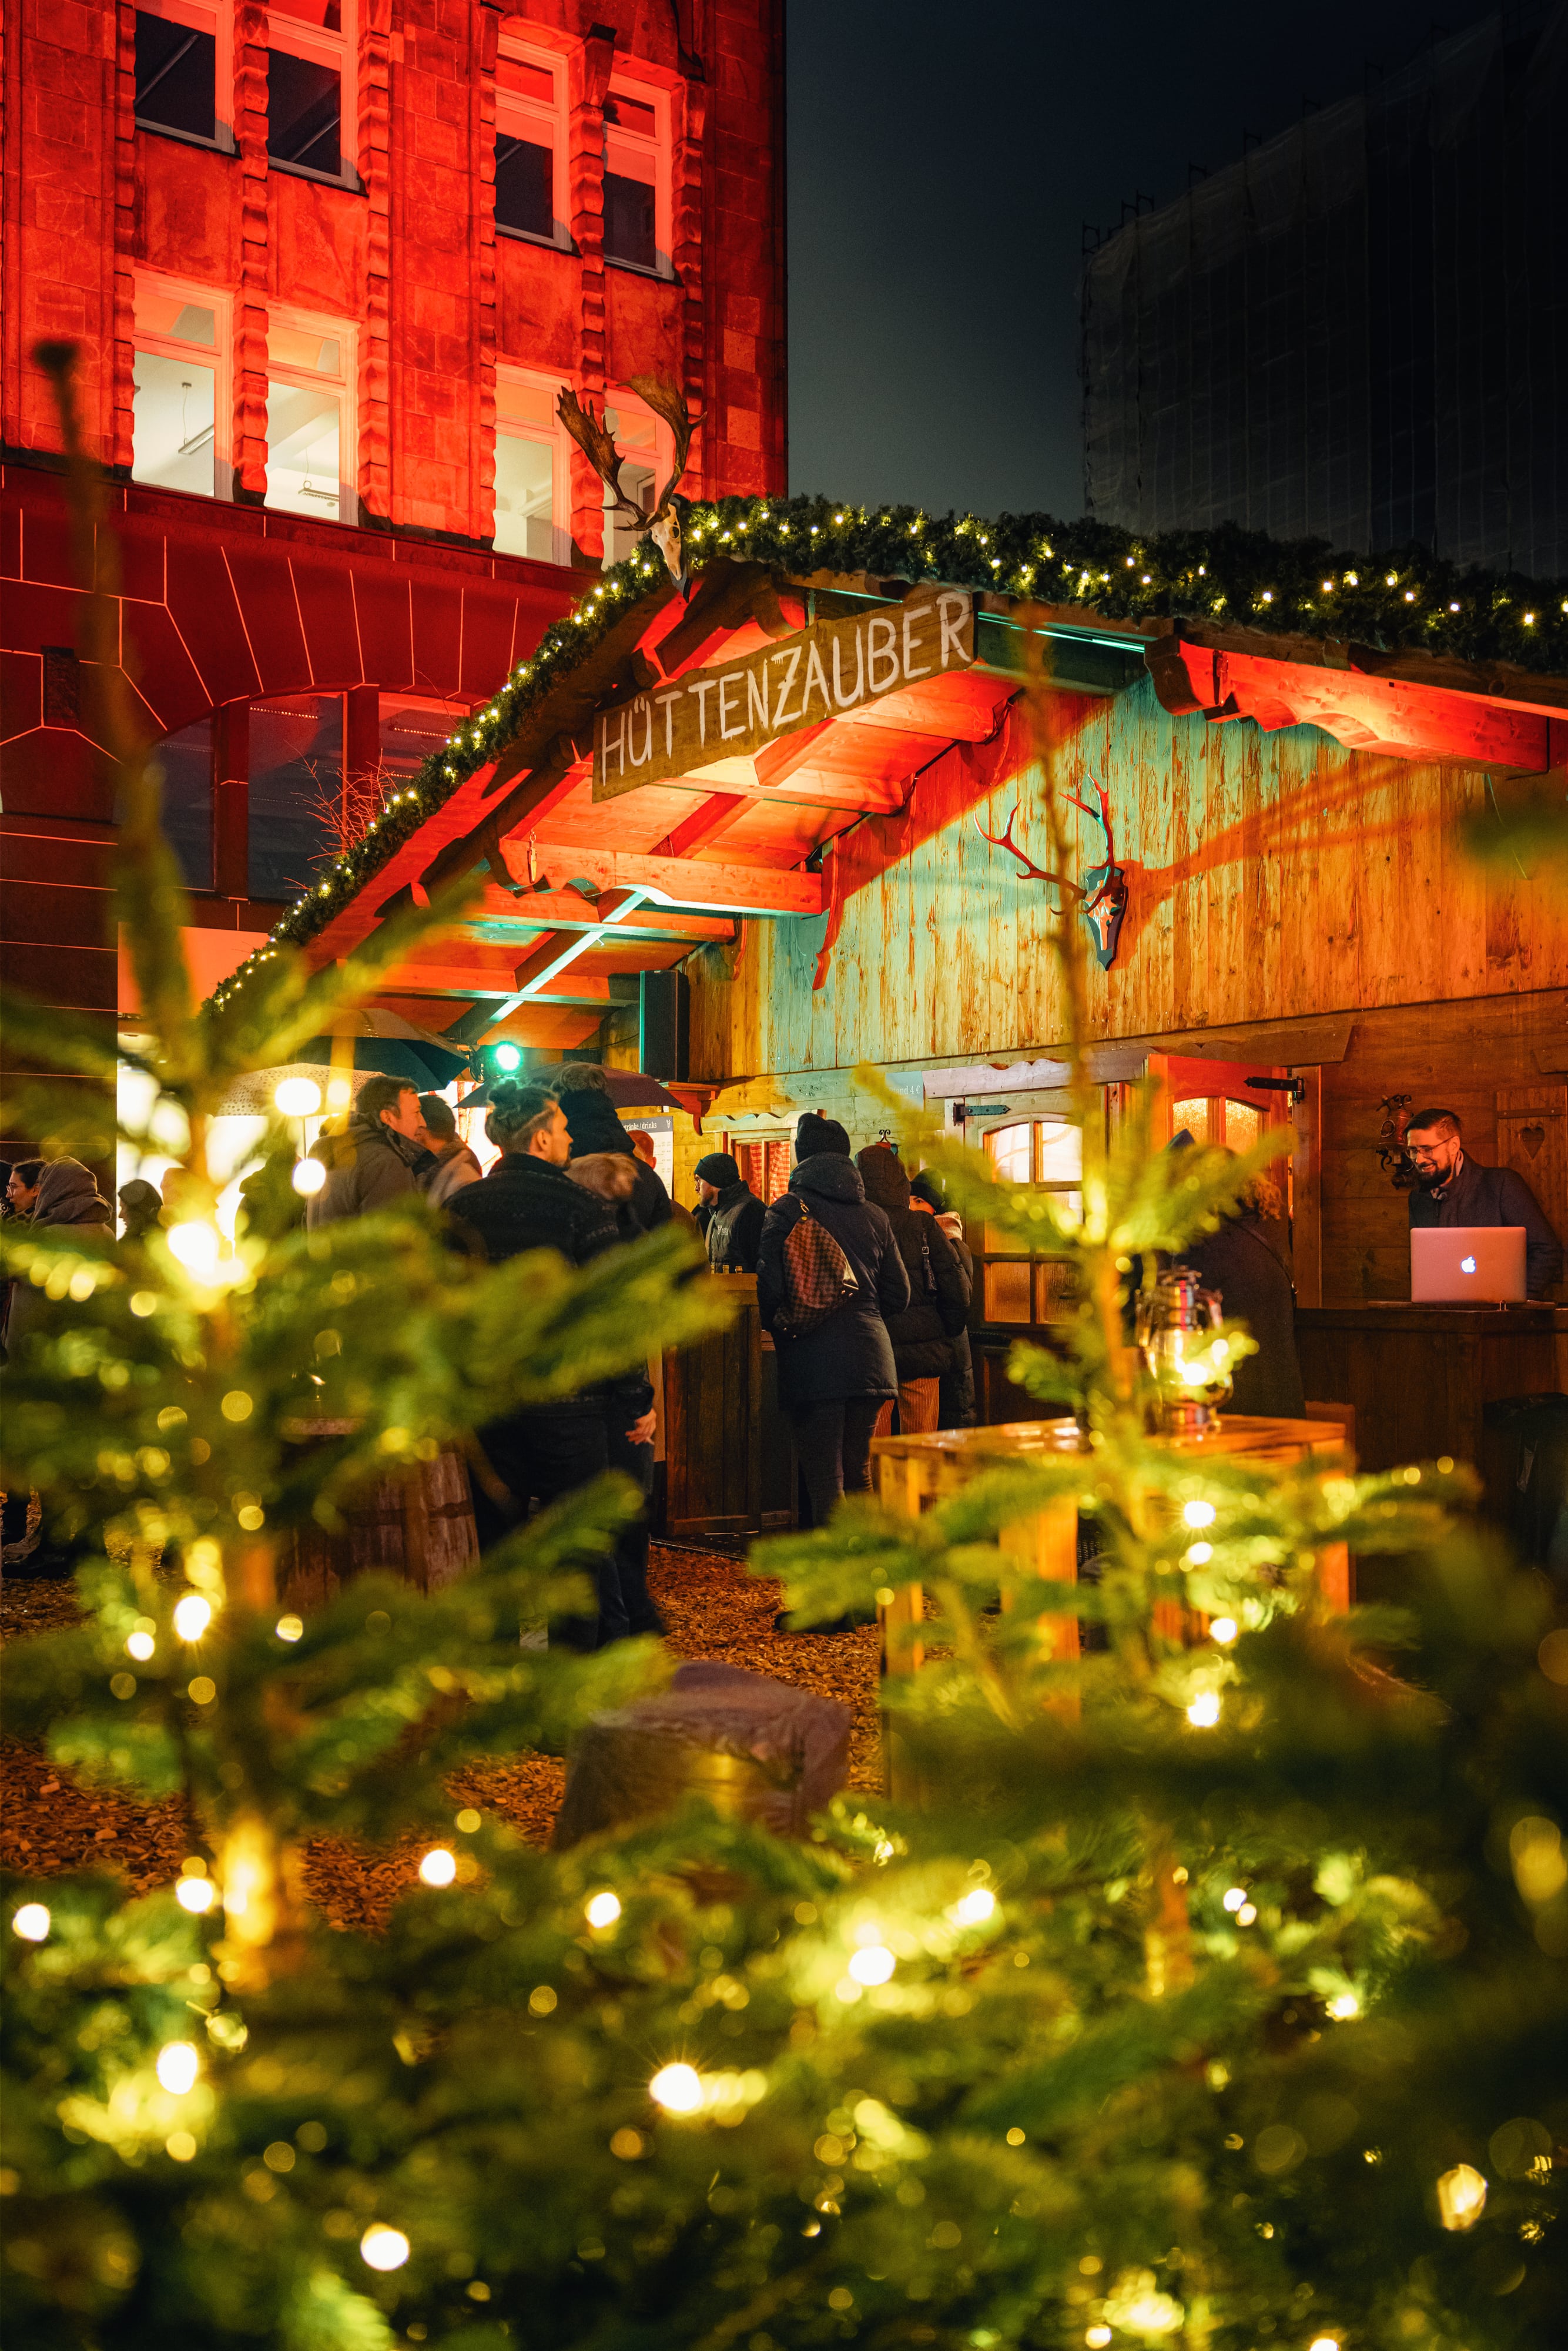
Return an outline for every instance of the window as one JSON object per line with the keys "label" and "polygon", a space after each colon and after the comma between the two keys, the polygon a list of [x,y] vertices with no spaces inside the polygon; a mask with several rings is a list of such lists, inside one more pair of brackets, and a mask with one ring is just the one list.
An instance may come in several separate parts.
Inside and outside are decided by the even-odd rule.
{"label": "window", "polygon": [[506,370],[497,373],[494,547],[497,551],[559,564],[570,560],[565,498],[569,470],[555,406],[556,386]]}
{"label": "window", "polygon": [[314,320],[299,313],[274,313],[269,322],[267,401],[267,507],[328,519],[351,519],[350,502],[353,483],[349,423],[352,329],[329,321]]}
{"label": "window", "polygon": [[497,112],[495,162],[496,222],[498,232],[565,246],[568,242],[562,68],[559,63],[503,42],[497,64]]}
{"label": "window", "polygon": [[210,497],[230,495],[227,356],[228,298],[176,281],[138,277],[134,303],[132,478],[137,481]]}
{"label": "window", "polygon": [[[640,401],[628,394],[618,394],[614,407],[606,405],[603,418],[622,459],[620,475],[622,493],[646,513],[652,510],[659,484],[673,467],[673,445],[669,431]],[[609,488],[604,493],[604,564],[606,568],[627,559],[636,548],[639,535],[635,526],[612,517]]]}
{"label": "window", "polygon": [[175,853],[187,888],[205,892],[214,888],[213,787],[213,729],[211,717],[199,720],[163,740],[153,752],[152,764],[162,775],[162,826]]}
{"label": "window", "polygon": [[291,898],[313,887],[320,864],[339,852],[335,811],[342,790],[344,705],[342,695],[300,695],[251,705],[249,725],[248,851],[251,895],[264,899]]}
{"label": "window", "polygon": [[[1016,1242],[991,1225],[984,1226],[976,1252],[982,1319],[989,1323],[1047,1323],[1060,1319],[1067,1296],[1067,1270],[1061,1262],[1019,1253]],[[1003,1183],[1034,1184],[1055,1194],[1072,1214],[1081,1213],[1082,1134],[1078,1127],[1063,1120],[1045,1119],[993,1129],[984,1135],[984,1146],[996,1177]]]}
{"label": "window", "polygon": [[607,261],[670,276],[668,99],[650,85],[612,86],[605,102],[604,216],[604,251]]}
{"label": "window", "polygon": [[1172,1108],[1172,1132],[1174,1136],[1185,1130],[1196,1144],[1222,1144],[1238,1153],[1251,1149],[1260,1138],[1264,1124],[1258,1104],[1224,1097],[1191,1097],[1176,1102]]}
{"label": "window", "polygon": [[357,184],[351,161],[342,153],[342,125],[354,120],[353,52],[345,21],[351,0],[272,0],[269,15],[267,146],[270,163],[319,177]]}
{"label": "window", "polygon": [[141,0],[135,17],[135,115],[138,125],[227,149],[232,148],[231,113],[233,10],[198,5],[198,0]]}

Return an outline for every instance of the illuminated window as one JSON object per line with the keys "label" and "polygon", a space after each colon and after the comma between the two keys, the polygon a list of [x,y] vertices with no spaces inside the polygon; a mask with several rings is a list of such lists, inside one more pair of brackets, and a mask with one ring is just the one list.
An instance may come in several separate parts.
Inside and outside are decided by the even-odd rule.
{"label": "illuminated window", "polygon": [[556,413],[557,385],[503,368],[497,371],[494,546],[497,551],[559,564],[569,560],[567,517],[564,503],[569,473],[562,430]]}
{"label": "illuminated window", "polygon": [[[660,485],[673,467],[673,445],[669,431],[638,399],[618,392],[613,406],[606,406],[603,416],[622,460],[620,475],[622,493],[646,513],[651,511]],[[635,526],[612,517],[610,493],[605,490],[604,562],[607,568],[630,557],[640,538]]]}
{"label": "illuminated window", "polygon": [[605,102],[604,198],[604,253],[607,261],[666,276],[672,274],[668,155],[670,151],[668,98],[652,85],[615,83]]}
{"label": "illuminated window", "polygon": [[1172,1136],[1186,1131],[1195,1144],[1222,1144],[1238,1153],[1250,1149],[1258,1141],[1264,1123],[1259,1106],[1249,1102],[1218,1096],[1206,1098],[1186,1098],[1172,1105]]}
{"label": "illuminated window", "polygon": [[229,461],[228,298],[216,291],[170,279],[138,277],[134,300],[132,479],[206,497],[227,497],[232,490]]}
{"label": "illuminated window", "polygon": [[350,386],[353,329],[344,324],[309,319],[300,313],[274,313],[268,323],[267,507],[325,518],[350,520],[353,481]]}
{"label": "illuminated window", "polygon": [[568,242],[564,65],[503,38],[497,66],[497,117],[495,141],[496,227],[503,234],[565,246]]}
{"label": "illuminated window", "polygon": [[135,17],[135,116],[138,126],[232,150],[233,8],[198,5],[200,0],[140,0]]}
{"label": "illuminated window", "polygon": [[343,153],[343,126],[354,121],[354,56],[350,24],[351,0],[272,0],[268,16],[267,151],[272,165],[356,185],[351,156]]}
{"label": "illuminated window", "polygon": [[[988,1223],[980,1228],[976,1258],[982,1318],[985,1322],[1019,1325],[1045,1324],[1060,1319],[1068,1299],[1067,1269],[1058,1260],[1021,1253],[1012,1238]],[[1061,1119],[1029,1121],[988,1131],[983,1144],[996,1178],[1003,1183],[1035,1186],[1054,1195],[1073,1217],[1082,1212],[1082,1133],[1077,1126]]]}

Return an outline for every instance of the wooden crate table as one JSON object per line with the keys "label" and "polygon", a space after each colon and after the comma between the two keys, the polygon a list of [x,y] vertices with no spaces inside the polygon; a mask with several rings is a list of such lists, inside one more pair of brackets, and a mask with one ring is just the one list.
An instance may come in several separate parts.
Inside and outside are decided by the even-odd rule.
{"label": "wooden crate table", "polygon": [[[1027,1466],[1077,1452],[1080,1434],[1072,1418],[1061,1418],[873,1439],[872,1448],[873,1492],[887,1511],[915,1516],[955,1493],[976,1477],[1007,1464]],[[1290,1464],[1312,1456],[1343,1456],[1345,1429],[1334,1420],[1278,1418],[1225,1414],[1217,1429],[1196,1436],[1155,1440],[1191,1457]],[[1070,1496],[1002,1531],[1000,1548],[1029,1560],[1040,1577],[1062,1583],[1077,1582],[1078,1514]],[[883,1672],[893,1666],[917,1671],[924,1660],[922,1586],[910,1583],[882,1610]],[[1320,1583],[1332,1606],[1349,1606],[1349,1554],[1342,1544],[1324,1551],[1320,1562]],[[1068,1658],[1079,1655],[1078,1619],[1056,1619],[1056,1655]]]}

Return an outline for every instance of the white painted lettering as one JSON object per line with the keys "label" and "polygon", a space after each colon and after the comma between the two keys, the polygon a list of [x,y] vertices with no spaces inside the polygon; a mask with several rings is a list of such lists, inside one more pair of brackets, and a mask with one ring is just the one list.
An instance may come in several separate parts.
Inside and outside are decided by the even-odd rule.
{"label": "white painted lettering", "polygon": [[968,598],[952,591],[945,591],[938,595],[937,607],[940,628],[940,665],[944,670],[948,665],[949,656],[962,664],[966,659],[962,638],[963,624],[968,611]]}
{"label": "white painted lettering", "polygon": [[769,730],[768,709],[768,686],[766,663],[747,670],[747,728],[767,734]]}
{"label": "white painted lettering", "polygon": [[745,732],[744,723],[729,724],[733,702],[737,699],[742,686],[744,673],[733,672],[723,674],[718,683],[718,721],[721,739],[733,739]]}
{"label": "white painted lettering", "polygon": [[[638,695],[631,705],[627,729],[628,753],[633,766],[640,767],[648,763],[653,754],[653,715],[652,706],[645,695]],[[640,752],[635,749],[634,726],[639,714],[643,720],[644,729],[643,746]]]}
{"label": "white painted lettering", "polygon": [[[897,629],[893,620],[884,614],[874,614],[868,620],[866,633],[866,673],[868,692],[874,696],[891,690],[898,682]],[[885,664],[886,674],[879,677],[879,664]]]}
{"label": "white painted lettering", "polygon": [[798,643],[785,648],[771,659],[788,664],[786,675],[775,701],[772,721],[774,730],[784,725],[789,715],[785,709],[785,704],[792,688],[800,659],[801,646]]}
{"label": "white painted lettering", "polygon": [[662,692],[653,697],[654,702],[663,708],[664,716],[664,754],[666,758],[673,756],[673,705],[680,699],[683,689],[677,686]]}
{"label": "white painted lettering", "polygon": [[801,699],[801,716],[804,718],[813,690],[820,695],[824,717],[831,718],[832,704],[830,696],[827,678],[818,645],[812,641],[808,649],[807,674]]}
{"label": "white painted lettering", "polygon": [[841,708],[850,707],[862,697],[865,689],[864,670],[864,649],[861,632],[858,626],[853,633],[857,662],[855,682],[852,692],[844,694],[841,674],[841,654],[843,640],[835,636],[832,645],[833,690],[836,705]]}
{"label": "white painted lettering", "polygon": [[624,775],[626,743],[626,713],[623,707],[614,716],[614,730],[612,734],[611,717],[607,716],[601,722],[601,772],[608,778],[612,753],[615,757],[618,771]]}
{"label": "white painted lettering", "polygon": [[699,718],[699,743],[706,747],[706,696],[713,690],[716,681],[710,678],[691,681],[686,687],[686,693],[698,696]]}
{"label": "white painted lettering", "polygon": [[931,608],[905,608],[903,620],[903,674],[906,680],[931,674],[928,665],[916,666],[914,661],[914,652],[925,643],[915,636],[916,626],[929,621],[932,616]]}

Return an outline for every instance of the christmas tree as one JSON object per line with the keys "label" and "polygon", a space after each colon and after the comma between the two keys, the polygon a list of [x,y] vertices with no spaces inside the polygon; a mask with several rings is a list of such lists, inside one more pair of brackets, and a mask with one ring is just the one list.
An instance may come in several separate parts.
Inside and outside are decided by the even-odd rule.
{"label": "christmas tree", "polygon": [[[1222,1213],[1256,1162],[1150,1153],[1145,1108],[1107,1141],[1087,1112],[1082,1217],[912,1131],[972,1209],[1065,1262],[1078,1304],[1061,1349],[1016,1368],[1081,1419],[1085,1449],[983,1479],[915,1520],[853,1502],[828,1530],[762,1547],[758,1571],[787,1573],[800,1620],[821,1621],[920,1583],[936,1657],[888,1686],[888,1711],[917,1797],[845,1799],[799,1844],[701,1805],[548,1855],[448,1792],[465,1763],[564,1740],[658,1667],[637,1644],[592,1660],[518,1646],[626,1507],[613,1485],[572,1497],[440,1593],[363,1576],[308,1621],[277,1613],[276,1564],[294,1529],[330,1521],[357,1484],[465,1436],[509,1404],[569,1391],[703,1326],[678,1242],[652,1240],[576,1276],[538,1261],[482,1272],[449,1257],[418,1211],[302,1235],[287,1214],[291,1148],[269,1143],[273,1204],[232,1247],[214,1223],[203,1126],[233,1071],[277,1062],[375,971],[312,978],[283,955],[222,1008],[193,1010],[178,956],[179,896],[139,760],[127,755],[121,894],[148,1015],[142,1065],[189,1126],[183,1221],[140,1251],[10,1228],[6,1268],[62,1308],[5,1374],[5,1473],[104,1542],[78,1577],[89,1623],[15,1652],[9,1722],[80,1775],[186,1800],[191,1851],[179,1885],[132,1901],[104,1875],[6,1883],[5,2164],[10,2341],[21,2351],[569,2345],[782,2351],[816,2344],[1478,2350],[1554,2340],[1565,2313],[1553,2163],[1564,2136],[1568,1644],[1539,1587],[1468,1526],[1457,1473],[1251,1470],[1152,1442],[1150,1383],[1124,1327],[1140,1260],[1179,1249]],[[376,1937],[332,1931],[303,1896],[302,1845],[321,1834],[409,1844],[422,1878]],[[1092,1537],[1099,1580],[1043,1584],[1003,1540],[1030,1513],[1071,1503]],[[1326,1548],[1398,1561],[1404,1604],[1332,1616],[1313,1573]],[[114,1037],[20,1009],[32,1058],[108,1088]],[[31,1096],[30,1132],[101,1151],[114,1123],[80,1084]]]}

